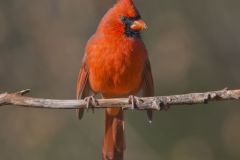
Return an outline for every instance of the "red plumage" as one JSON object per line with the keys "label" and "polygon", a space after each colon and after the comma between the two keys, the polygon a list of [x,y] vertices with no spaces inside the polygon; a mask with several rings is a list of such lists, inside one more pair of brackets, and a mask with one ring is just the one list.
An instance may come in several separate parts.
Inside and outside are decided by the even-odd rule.
{"label": "red plumage", "polygon": [[[144,22],[141,19],[139,13],[131,0],[118,0],[118,2],[105,14],[100,23],[95,34],[88,40],[85,50],[85,54],[80,71],[77,86],[77,97],[82,98],[90,96],[91,92],[95,94],[101,94],[104,98],[125,97],[136,94],[141,90],[143,91],[143,96],[152,96],[154,91],[153,82],[150,65],[146,48],[141,39],[140,30],[146,27]],[[103,146],[103,160],[119,160],[123,159],[123,153],[125,148],[124,129],[124,118],[122,109],[112,109],[108,108],[105,112],[105,130]],[[79,117],[81,118],[83,114],[83,110],[79,110]],[[149,110],[148,114],[151,120],[152,113]]]}

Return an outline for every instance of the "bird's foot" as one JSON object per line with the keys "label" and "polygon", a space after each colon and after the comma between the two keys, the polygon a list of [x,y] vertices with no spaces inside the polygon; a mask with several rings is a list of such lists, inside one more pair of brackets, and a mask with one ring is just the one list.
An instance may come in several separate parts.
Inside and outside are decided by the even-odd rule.
{"label": "bird's foot", "polygon": [[88,96],[90,97],[85,97],[84,100],[86,103],[87,112],[89,109],[89,107],[91,107],[93,114],[94,112],[94,107],[95,107],[100,104],[98,103],[97,99],[93,96]]}
{"label": "bird's foot", "polygon": [[131,104],[131,109],[134,110],[134,108],[138,108],[138,104],[140,104],[144,101],[143,100],[136,96],[132,95],[130,95],[129,98],[129,104]]}

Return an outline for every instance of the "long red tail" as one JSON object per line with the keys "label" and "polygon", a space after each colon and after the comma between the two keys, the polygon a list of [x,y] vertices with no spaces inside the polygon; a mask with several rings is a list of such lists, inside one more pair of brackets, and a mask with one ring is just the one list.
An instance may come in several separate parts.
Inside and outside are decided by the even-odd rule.
{"label": "long red tail", "polygon": [[125,147],[124,125],[124,117],[122,109],[111,109],[109,108],[105,110],[105,130],[103,146],[103,151],[102,149],[103,155],[103,160],[123,160],[123,158]]}

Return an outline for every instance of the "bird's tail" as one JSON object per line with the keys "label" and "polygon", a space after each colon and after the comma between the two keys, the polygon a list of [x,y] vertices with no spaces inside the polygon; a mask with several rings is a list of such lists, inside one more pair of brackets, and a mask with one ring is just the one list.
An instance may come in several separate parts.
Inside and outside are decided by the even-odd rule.
{"label": "bird's tail", "polygon": [[121,109],[113,109],[107,108],[105,111],[105,130],[103,146],[103,151],[102,149],[103,155],[103,160],[123,160],[123,155],[125,148],[125,144],[124,125],[124,119],[123,110]]}

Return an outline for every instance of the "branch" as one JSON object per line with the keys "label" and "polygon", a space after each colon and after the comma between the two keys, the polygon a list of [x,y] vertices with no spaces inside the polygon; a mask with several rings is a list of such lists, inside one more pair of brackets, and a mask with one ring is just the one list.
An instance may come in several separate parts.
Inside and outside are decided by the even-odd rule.
{"label": "branch", "polygon": [[[205,104],[212,101],[219,101],[236,100],[240,100],[240,89],[234,90],[223,89],[218,91],[212,91],[201,93],[192,93],[179,95],[163,96],[149,97],[145,97],[137,98],[138,100],[135,105],[137,109],[142,110],[151,109],[156,110],[160,110],[168,107],[174,105],[186,105],[201,104]],[[38,108],[61,109],[70,109],[83,108],[87,108],[87,102],[84,100],[63,100],[45,99],[23,96],[31,90],[24,90],[19,92],[13,93],[4,93],[0,94],[0,106],[9,105]],[[98,104],[92,105],[90,106],[95,108],[120,107],[126,109],[132,108],[132,106],[129,102],[129,98],[116,98],[112,99],[98,99]]]}

